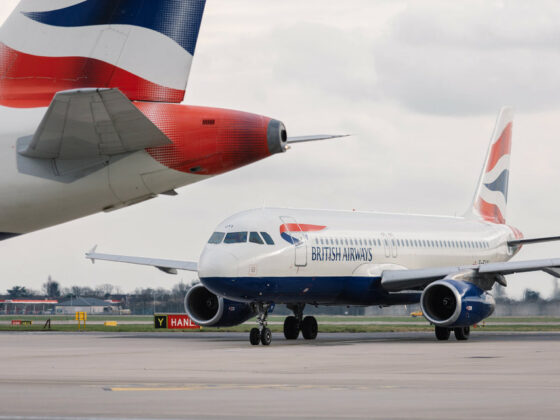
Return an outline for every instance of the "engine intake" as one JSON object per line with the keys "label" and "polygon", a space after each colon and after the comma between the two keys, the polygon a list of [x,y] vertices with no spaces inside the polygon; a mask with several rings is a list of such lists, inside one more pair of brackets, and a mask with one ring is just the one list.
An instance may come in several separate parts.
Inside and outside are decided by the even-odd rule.
{"label": "engine intake", "polygon": [[254,316],[255,312],[252,306],[246,303],[232,301],[216,295],[201,284],[198,284],[190,289],[185,296],[185,310],[188,316],[197,324],[201,326],[224,327],[239,325]]}
{"label": "engine intake", "polygon": [[495,307],[495,302],[492,296],[472,283],[450,279],[444,279],[432,283],[425,288],[420,299],[421,308],[425,318],[436,326],[455,327],[471,326],[490,316],[493,312]]}

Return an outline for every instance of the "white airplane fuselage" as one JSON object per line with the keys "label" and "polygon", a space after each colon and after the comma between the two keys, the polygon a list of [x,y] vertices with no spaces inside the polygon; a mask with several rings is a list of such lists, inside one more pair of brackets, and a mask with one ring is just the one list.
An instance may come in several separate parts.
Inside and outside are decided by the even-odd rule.
{"label": "white airplane fuselage", "polygon": [[209,176],[190,174],[168,168],[154,159],[144,150],[124,155],[111,157],[108,164],[93,160],[90,167],[72,171],[72,162],[63,162],[64,166],[51,159],[40,160],[24,157],[18,153],[18,145],[33,135],[45,113],[47,108],[38,108],[26,110],[0,107],[0,121],[6,121],[0,136],[0,205],[0,233],[20,234],[26,233],[102,211],[109,211],[145,200],[167,191],[199,181]]}
{"label": "white airplane fuselage", "polygon": [[[384,270],[476,265],[509,260],[520,249],[507,246],[507,242],[522,235],[514,228],[477,219],[365,212],[266,208],[247,211],[228,218],[216,228],[217,236],[225,235],[219,243],[207,243],[199,260],[199,275],[203,284],[214,293],[235,300],[255,302],[330,304],[386,304],[388,294],[379,289],[381,277]],[[251,232],[268,232],[275,245],[260,244],[249,241]],[[247,232],[246,240],[240,235],[234,235],[240,232]],[[227,243],[232,238],[241,242]]]}

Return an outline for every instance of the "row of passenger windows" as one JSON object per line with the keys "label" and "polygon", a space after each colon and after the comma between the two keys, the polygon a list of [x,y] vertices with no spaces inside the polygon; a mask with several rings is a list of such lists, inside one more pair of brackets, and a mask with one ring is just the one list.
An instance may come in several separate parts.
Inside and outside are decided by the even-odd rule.
{"label": "row of passenger windows", "polygon": [[489,242],[485,241],[446,240],[400,239],[393,238],[375,239],[338,238],[332,237],[330,238],[316,237],[313,243],[322,245],[373,246],[380,246],[390,247],[388,246],[427,248],[460,248],[485,249],[490,247]]}
{"label": "row of passenger windows", "polygon": [[266,232],[232,232],[228,233],[220,232],[214,232],[208,242],[208,243],[213,244],[219,244],[223,242],[225,244],[242,243],[246,243],[248,240],[250,243],[261,244],[274,245],[274,242],[270,235]]}

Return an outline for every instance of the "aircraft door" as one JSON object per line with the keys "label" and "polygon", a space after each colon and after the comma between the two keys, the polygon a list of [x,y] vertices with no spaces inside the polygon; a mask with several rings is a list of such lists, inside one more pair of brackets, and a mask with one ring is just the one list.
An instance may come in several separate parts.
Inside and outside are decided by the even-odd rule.
{"label": "aircraft door", "polygon": [[388,258],[390,258],[391,254],[391,247],[390,242],[386,234],[384,233],[381,234],[385,253],[385,257]]}
{"label": "aircraft door", "polygon": [[283,233],[287,235],[286,239],[294,245],[295,257],[294,264],[298,267],[302,267],[307,265],[307,236],[298,223],[295,218],[287,216],[280,217],[283,223]]}
{"label": "aircraft door", "polygon": [[392,257],[395,258],[399,255],[398,254],[397,240],[395,239],[393,234],[389,234],[389,240],[391,245],[392,253]]}

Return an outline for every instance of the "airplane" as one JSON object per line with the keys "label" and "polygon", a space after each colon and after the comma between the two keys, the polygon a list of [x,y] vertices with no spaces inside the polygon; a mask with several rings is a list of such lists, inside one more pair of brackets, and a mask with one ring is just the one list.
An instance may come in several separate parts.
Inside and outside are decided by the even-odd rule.
{"label": "airplane", "polygon": [[437,340],[448,340],[452,330],[457,340],[468,340],[472,326],[493,314],[495,302],[490,292],[495,283],[506,286],[505,275],[540,270],[560,278],[560,258],[509,262],[524,245],[560,239],[556,237],[525,239],[518,229],[506,224],[506,216],[513,110],[504,106],[499,115],[472,203],[464,217],[451,217],[347,211],[267,208],[249,210],[231,216],[218,225],[205,247],[197,263],[96,253],[95,248],[85,256],[92,260],[105,260],[154,266],[170,274],[183,270],[197,271],[200,283],[191,288],[185,298],[185,311],[196,324],[215,327],[238,325],[256,315],[259,326],[250,331],[250,344],[270,345],[271,333],[267,326],[267,316],[273,304],[285,304],[295,314],[284,319],[285,339],[296,339],[301,331],[304,339],[315,339],[319,330],[315,317],[304,315],[305,305],[384,306],[420,303],[422,315],[434,326]]}
{"label": "airplane", "polygon": [[22,0],[0,29],[0,197],[0,240],[6,239],[103,211],[108,212],[148,200],[160,195],[177,195],[176,189],[235,169],[287,150],[290,144],[336,137],[327,135],[288,137],[285,125],[276,119],[234,110],[182,105],[205,7],[206,0],[119,0]]}

